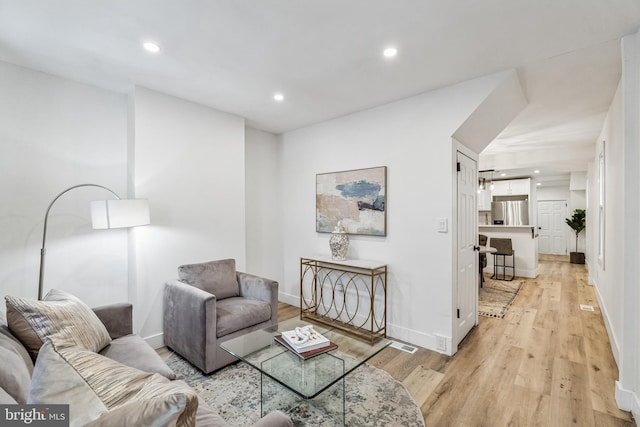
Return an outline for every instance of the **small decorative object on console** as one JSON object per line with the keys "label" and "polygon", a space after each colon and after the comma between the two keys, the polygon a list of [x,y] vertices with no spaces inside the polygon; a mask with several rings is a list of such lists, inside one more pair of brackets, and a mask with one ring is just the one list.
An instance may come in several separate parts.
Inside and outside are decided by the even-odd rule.
{"label": "small decorative object on console", "polygon": [[345,230],[340,221],[339,220],[333,231],[329,241],[329,244],[333,260],[339,260],[343,261],[346,260],[346,256],[349,245],[349,238]]}

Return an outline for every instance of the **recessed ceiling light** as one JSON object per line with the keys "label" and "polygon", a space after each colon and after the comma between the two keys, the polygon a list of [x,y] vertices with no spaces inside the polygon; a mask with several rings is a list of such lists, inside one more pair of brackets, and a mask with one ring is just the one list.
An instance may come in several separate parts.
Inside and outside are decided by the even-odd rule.
{"label": "recessed ceiling light", "polygon": [[504,177],[508,174],[504,173],[501,173],[500,176],[502,177]]}
{"label": "recessed ceiling light", "polygon": [[384,48],[383,55],[387,58],[391,58],[396,56],[397,54],[397,49],[394,47],[389,47],[385,49]]}
{"label": "recessed ceiling light", "polygon": [[540,173],[540,170],[534,170],[535,175],[536,174]]}
{"label": "recessed ceiling light", "polygon": [[147,52],[156,54],[160,52],[160,47],[158,44],[151,42],[144,42],[143,45],[143,47]]}
{"label": "recessed ceiling light", "polygon": [[535,186],[539,186],[543,185],[539,182],[535,184],[537,185]]}
{"label": "recessed ceiling light", "polygon": [[278,102],[282,102],[284,99],[284,95],[281,93],[276,93],[273,95],[273,99]]}

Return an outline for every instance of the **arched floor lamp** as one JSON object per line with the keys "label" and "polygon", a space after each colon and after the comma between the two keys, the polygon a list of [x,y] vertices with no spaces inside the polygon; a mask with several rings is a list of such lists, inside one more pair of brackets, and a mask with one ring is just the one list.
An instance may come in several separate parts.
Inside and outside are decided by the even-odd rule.
{"label": "arched floor lamp", "polygon": [[45,260],[46,250],[46,245],[47,225],[49,213],[53,205],[61,196],[70,191],[82,187],[95,187],[103,189],[111,193],[116,199],[103,200],[91,202],[91,207],[92,229],[100,229],[123,228],[150,224],[150,219],[148,201],[144,199],[121,199],[115,192],[104,186],[95,184],[79,184],[66,189],[57,195],[49,205],[46,211],[44,221],[44,226],[40,262],[39,284],[38,291],[38,300],[42,299]]}

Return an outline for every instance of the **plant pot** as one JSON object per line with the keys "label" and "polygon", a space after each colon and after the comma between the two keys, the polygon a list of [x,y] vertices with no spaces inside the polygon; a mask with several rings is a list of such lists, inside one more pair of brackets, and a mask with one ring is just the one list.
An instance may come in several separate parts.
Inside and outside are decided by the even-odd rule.
{"label": "plant pot", "polygon": [[570,263],[579,264],[585,264],[585,254],[581,252],[570,252]]}

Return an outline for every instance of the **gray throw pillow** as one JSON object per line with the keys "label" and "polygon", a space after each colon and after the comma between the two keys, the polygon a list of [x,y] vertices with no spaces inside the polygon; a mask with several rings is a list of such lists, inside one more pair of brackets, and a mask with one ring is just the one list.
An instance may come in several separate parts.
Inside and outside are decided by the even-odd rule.
{"label": "gray throw pillow", "polygon": [[7,327],[2,326],[0,330],[0,358],[2,365],[0,372],[0,388],[4,389],[16,402],[25,404],[29,390],[33,368],[33,364],[25,348],[15,339],[8,336],[8,330],[2,330]]}
{"label": "gray throw pillow", "polygon": [[178,272],[179,280],[189,284],[212,294],[219,300],[239,295],[239,287],[236,276],[235,259],[226,259],[203,263],[183,265],[178,267]]}

